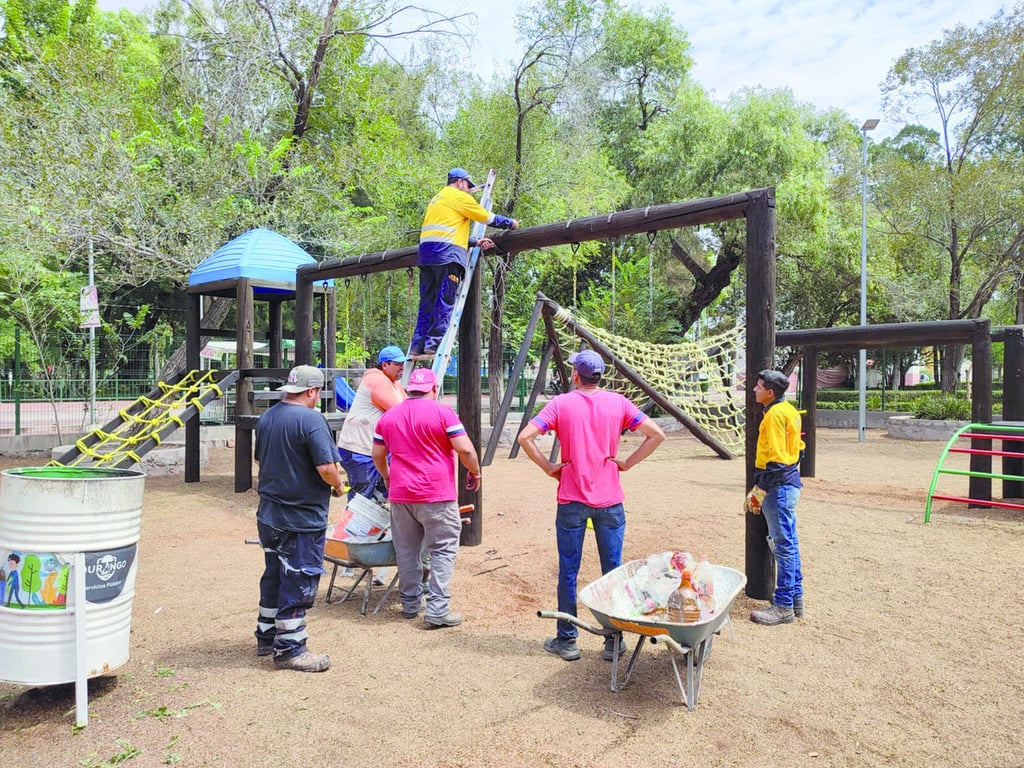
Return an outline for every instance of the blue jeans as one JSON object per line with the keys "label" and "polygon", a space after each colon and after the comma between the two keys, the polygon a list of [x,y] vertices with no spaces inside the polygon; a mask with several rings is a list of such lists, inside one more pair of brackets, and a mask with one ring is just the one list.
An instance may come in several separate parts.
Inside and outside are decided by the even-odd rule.
{"label": "blue jeans", "polygon": [[[622,503],[599,509],[579,502],[558,504],[556,518],[556,536],[559,559],[558,591],[558,611],[577,616],[577,578],[582,556],[587,520],[592,519],[603,575],[621,565],[622,550],[625,526],[625,513]],[[557,636],[564,639],[575,638],[578,633],[577,628],[569,622],[560,619],[557,623]]]}
{"label": "blue jeans", "polygon": [[353,452],[344,448],[338,448],[339,460],[346,474],[346,478],[349,486],[348,501],[357,494],[374,501],[380,502],[387,499],[386,487],[370,456]]}
{"label": "blue jeans", "polygon": [[777,572],[773,603],[783,607],[793,607],[794,598],[803,598],[802,574],[798,540],[796,528],[796,506],[801,493],[800,488],[790,485],[781,485],[768,490],[762,504],[762,509],[774,547]]}
{"label": "blue jeans", "polygon": [[466,270],[461,264],[449,263],[438,265],[423,265],[419,266],[420,299],[416,323],[412,338],[411,349],[415,354],[425,351],[436,351],[447,329],[456,300],[459,286]]}
{"label": "blue jeans", "polygon": [[261,644],[273,643],[275,658],[287,658],[303,653],[308,635],[306,628],[306,609],[313,606],[323,568],[325,531],[313,532],[286,531],[258,522],[257,527],[265,558],[265,570],[260,582],[259,613],[255,635]]}

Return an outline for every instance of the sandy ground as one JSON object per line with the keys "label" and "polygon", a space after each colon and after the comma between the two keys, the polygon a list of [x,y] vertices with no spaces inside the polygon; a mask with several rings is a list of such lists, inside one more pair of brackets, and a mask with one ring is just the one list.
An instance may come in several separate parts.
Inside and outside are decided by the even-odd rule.
{"label": "sandy ground", "polygon": [[[0,759],[5,766],[204,766],[317,765],[442,766],[1024,766],[1024,522],[1014,512],[976,512],[948,504],[923,525],[925,496],[942,444],[894,441],[873,430],[861,445],[851,430],[819,433],[818,477],[808,481],[798,510],[808,615],[794,624],[770,628],[751,624],[748,612],[759,604],[741,593],[731,609],[734,637],[727,630],[715,640],[694,712],[682,706],[666,648],[646,646],[627,687],[610,692],[610,663],[600,660],[601,638],[581,635],[582,659],[568,664],[541,649],[555,625],[535,612],[555,608],[554,484],[526,459],[498,457],[485,472],[484,545],[461,550],[453,588],[453,608],[467,615],[463,626],[438,631],[402,618],[396,601],[378,615],[359,615],[359,600],[325,605],[326,578],[309,620],[313,650],[330,652],[334,666],[319,676],[277,670],[252,653],[261,551],[242,542],[255,533],[256,492],[232,493],[230,450],[216,448],[200,484],[186,485],[177,477],[147,478],[130,662],[90,686],[90,725],[75,731],[73,686],[32,689],[0,682]],[[674,548],[706,553],[717,563],[744,569],[743,464],[718,459],[687,435],[674,433],[654,456],[624,476],[627,498],[626,559]],[[588,543],[580,584],[600,576],[595,548]]]}

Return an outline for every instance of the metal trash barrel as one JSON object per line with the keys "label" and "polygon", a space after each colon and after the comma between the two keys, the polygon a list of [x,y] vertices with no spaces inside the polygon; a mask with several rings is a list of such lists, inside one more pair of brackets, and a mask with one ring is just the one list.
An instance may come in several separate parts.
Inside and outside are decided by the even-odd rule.
{"label": "metal trash barrel", "polygon": [[[139,470],[60,466],[7,469],[0,473],[0,568],[3,572],[0,623],[0,680],[27,685],[46,685],[77,682],[79,660],[83,658],[88,678],[105,674],[128,661],[130,630],[145,474]],[[76,634],[76,604],[72,565],[76,560],[85,564],[85,639]]]}

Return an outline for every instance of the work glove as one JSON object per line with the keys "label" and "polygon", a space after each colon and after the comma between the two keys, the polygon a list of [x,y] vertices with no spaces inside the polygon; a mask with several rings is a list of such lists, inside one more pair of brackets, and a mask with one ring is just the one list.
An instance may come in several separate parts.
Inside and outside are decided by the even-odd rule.
{"label": "work glove", "polygon": [[743,507],[744,511],[758,516],[761,512],[762,502],[766,494],[759,486],[755,485],[749,491],[745,498]]}

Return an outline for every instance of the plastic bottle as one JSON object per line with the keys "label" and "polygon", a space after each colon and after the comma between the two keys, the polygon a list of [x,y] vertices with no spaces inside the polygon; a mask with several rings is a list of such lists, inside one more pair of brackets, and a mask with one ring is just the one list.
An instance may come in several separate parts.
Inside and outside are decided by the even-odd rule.
{"label": "plastic bottle", "polygon": [[700,560],[693,572],[693,587],[697,594],[702,618],[708,618],[714,615],[716,608],[714,593],[714,569],[707,556],[702,554]]}
{"label": "plastic bottle", "polygon": [[667,607],[667,617],[669,621],[680,623],[694,623],[700,620],[701,616],[697,595],[691,584],[691,576],[689,570],[684,570],[679,586],[669,597]]}

